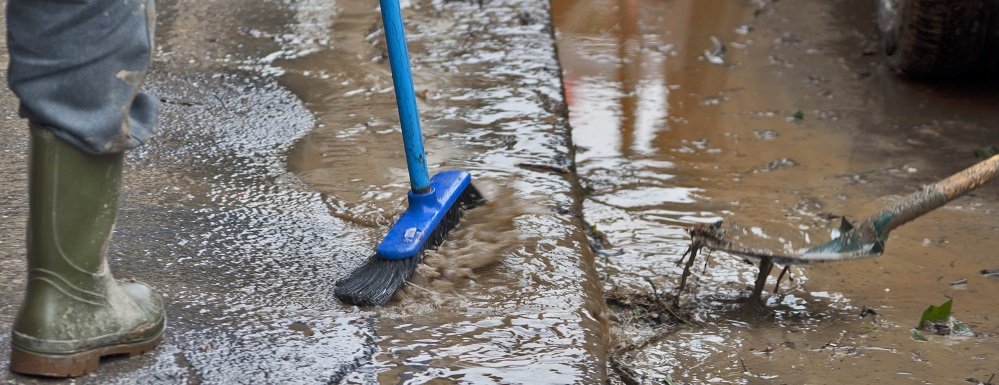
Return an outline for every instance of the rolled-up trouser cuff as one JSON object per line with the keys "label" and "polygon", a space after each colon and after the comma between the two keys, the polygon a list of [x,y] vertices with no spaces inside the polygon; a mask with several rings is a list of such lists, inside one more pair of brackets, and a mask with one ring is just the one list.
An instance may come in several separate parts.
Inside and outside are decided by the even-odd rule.
{"label": "rolled-up trouser cuff", "polygon": [[152,0],[7,0],[8,47],[10,59],[8,76],[10,88],[21,99],[20,114],[37,125],[50,130],[58,137],[89,153],[96,154],[117,153],[143,144],[152,133],[159,101],[140,91],[150,64],[153,46],[154,9]]}

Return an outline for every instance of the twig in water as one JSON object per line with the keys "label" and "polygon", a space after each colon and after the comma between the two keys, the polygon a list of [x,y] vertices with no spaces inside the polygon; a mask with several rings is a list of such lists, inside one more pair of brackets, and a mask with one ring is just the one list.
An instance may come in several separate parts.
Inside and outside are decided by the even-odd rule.
{"label": "twig in water", "polygon": [[693,248],[693,243],[692,243],[681,256],[679,260],[675,262],[675,265],[678,266],[682,265],[686,257],[692,252]]}
{"label": "twig in water", "polygon": [[648,277],[644,277],[644,278],[650,285],[653,291],[653,294],[657,302],[658,303],[662,302],[661,301],[658,290],[653,281]]}
{"label": "twig in water", "polygon": [[784,274],[788,274],[788,280],[791,281],[793,280],[790,275],[789,272],[790,265],[785,265],[787,266],[784,266],[779,275],[776,282],[773,292],[775,294],[777,294],[779,290],[781,280],[786,275]]}
{"label": "twig in water", "polygon": [[635,371],[621,364],[613,354],[612,354],[610,358],[611,367],[620,377],[622,381],[627,385],[641,385],[640,381],[635,378],[639,375]]}
{"label": "twig in water", "polygon": [[679,307],[680,296],[685,288],[687,278],[691,275],[691,268],[698,252],[703,246],[699,238],[693,238],[691,244],[688,249],[684,254],[690,253],[690,257],[684,267],[684,268],[674,301],[674,306]]}
{"label": "twig in water", "polygon": [[772,261],[768,258],[761,258],[759,264],[759,270],[753,291],[749,299],[751,303],[762,304],[762,294],[767,278],[770,274],[774,265]]}
{"label": "twig in water", "polygon": [[692,323],[686,319],[679,316],[670,306],[666,304],[662,301],[657,288],[651,279],[647,277],[644,277],[647,282],[649,283],[652,288],[654,297],[655,297],[658,308],[664,310],[670,314],[674,319],[683,324],[687,325],[691,325]]}

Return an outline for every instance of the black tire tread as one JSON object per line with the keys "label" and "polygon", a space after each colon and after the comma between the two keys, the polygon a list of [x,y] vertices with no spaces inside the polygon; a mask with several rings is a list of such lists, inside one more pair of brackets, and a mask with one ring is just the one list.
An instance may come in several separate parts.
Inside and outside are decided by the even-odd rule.
{"label": "black tire tread", "polygon": [[999,10],[996,4],[999,0],[908,0],[907,7],[901,11],[900,26],[896,32],[897,49],[888,55],[889,64],[897,71],[912,78],[954,78],[978,74],[997,68],[999,57],[994,50],[999,49],[999,27],[994,10]]}

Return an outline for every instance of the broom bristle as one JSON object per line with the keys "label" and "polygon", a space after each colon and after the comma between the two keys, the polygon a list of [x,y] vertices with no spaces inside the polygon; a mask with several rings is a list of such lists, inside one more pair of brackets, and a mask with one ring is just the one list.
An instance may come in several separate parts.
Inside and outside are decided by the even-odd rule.
{"label": "broom bristle", "polygon": [[334,293],[341,301],[350,304],[362,306],[381,306],[388,302],[399,288],[412,277],[422,258],[423,250],[430,249],[435,249],[442,244],[448,232],[457,226],[464,211],[485,204],[485,200],[475,187],[469,184],[458,199],[449,209],[430,237],[423,249],[414,257],[402,259],[389,259],[383,258],[376,253],[368,258],[362,265],[343,278],[337,281]]}

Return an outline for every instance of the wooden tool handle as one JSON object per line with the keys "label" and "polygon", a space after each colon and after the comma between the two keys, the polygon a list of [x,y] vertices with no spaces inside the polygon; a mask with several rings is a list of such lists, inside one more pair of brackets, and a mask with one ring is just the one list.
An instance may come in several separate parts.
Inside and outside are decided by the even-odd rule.
{"label": "wooden tool handle", "polygon": [[881,222],[879,233],[885,235],[889,231],[945,204],[971,191],[980,187],[999,174],[999,154],[948,177],[934,184],[925,186],[921,191],[911,194],[870,219],[876,223]]}
{"label": "wooden tool handle", "polygon": [[988,159],[978,163],[939,182],[934,185],[946,196],[948,201],[952,200],[964,194],[981,186],[999,174],[999,154]]}

